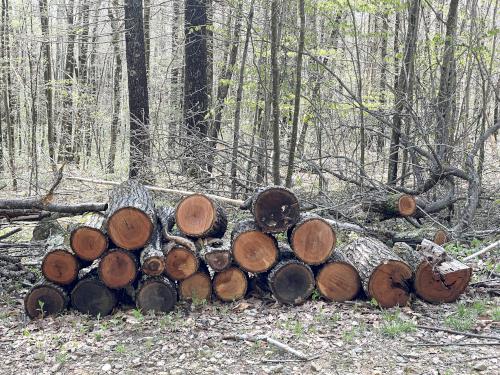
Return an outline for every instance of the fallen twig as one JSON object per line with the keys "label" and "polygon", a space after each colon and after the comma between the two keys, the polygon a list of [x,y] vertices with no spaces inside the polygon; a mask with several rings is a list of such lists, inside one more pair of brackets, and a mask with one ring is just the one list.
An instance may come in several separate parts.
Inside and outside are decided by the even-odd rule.
{"label": "fallen twig", "polygon": [[499,346],[500,342],[496,343],[489,342],[487,343],[432,343],[414,344],[408,345],[411,347],[432,347],[453,346]]}
{"label": "fallen twig", "polygon": [[476,338],[487,339],[496,340],[500,341],[500,337],[494,336],[489,336],[476,334],[465,332],[456,331],[444,328],[429,326],[420,325],[416,325],[416,328],[428,330],[444,332],[456,335],[458,335]]}
{"label": "fallen twig", "polygon": [[489,251],[494,249],[495,248],[500,246],[500,240],[499,240],[487,246],[481,250],[478,251],[463,259],[464,262],[472,259]]}
{"label": "fallen twig", "polygon": [[23,229],[19,227],[16,227],[11,229],[5,233],[1,235],[0,236],[0,240],[2,240],[11,236],[15,234],[16,233],[20,232]]}

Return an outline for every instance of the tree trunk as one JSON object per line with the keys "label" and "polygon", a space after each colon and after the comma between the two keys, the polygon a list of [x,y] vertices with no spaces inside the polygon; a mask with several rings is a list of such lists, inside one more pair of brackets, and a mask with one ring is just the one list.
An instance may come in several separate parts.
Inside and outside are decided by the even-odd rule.
{"label": "tree trunk", "polygon": [[182,199],[177,206],[175,215],[175,219],[177,227],[181,232],[190,237],[199,238],[215,237],[219,238],[223,236],[227,228],[227,216],[223,208],[217,203],[203,194],[193,194]]}
{"label": "tree trunk", "polygon": [[77,226],[71,231],[70,238],[70,245],[72,249],[79,258],[88,261],[92,261],[100,257],[108,248],[108,239],[105,226],[106,218],[102,213],[93,213],[88,215],[87,216],[85,222]]}
{"label": "tree trunk", "polygon": [[69,298],[66,290],[60,286],[43,279],[42,279],[28,291],[24,299],[25,313],[32,319],[45,316],[58,314],[65,310],[69,302]]}
{"label": "tree trunk", "polygon": [[150,28],[151,22],[151,0],[144,0],[143,19],[144,36],[145,54],[146,70],[149,75],[150,70],[150,66],[151,44],[151,37],[150,33],[151,27]]}
{"label": "tree trunk", "polygon": [[98,269],[99,277],[108,288],[115,289],[121,289],[131,285],[135,281],[139,271],[139,265],[136,256],[130,251],[122,249],[112,249],[105,254],[99,261]]}
{"label": "tree trunk", "polygon": [[157,312],[169,312],[173,310],[178,299],[176,285],[167,278],[159,276],[155,277],[149,277],[145,276],[140,283],[135,295],[136,303],[138,309],[145,313],[152,311]]}
{"label": "tree trunk", "polygon": [[169,154],[173,154],[173,150],[175,146],[179,135],[179,129],[183,112],[182,93],[180,93],[180,82],[182,78],[182,65],[178,50],[181,42],[180,29],[180,17],[181,11],[180,0],[172,0],[172,44],[171,48],[172,64],[170,79],[170,93],[169,98],[170,114],[171,120],[169,124],[168,135],[168,146]]}
{"label": "tree trunk", "polygon": [[280,82],[278,61],[279,45],[280,44],[278,31],[279,27],[279,4],[278,0],[272,0],[271,7],[271,65],[272,87],[272,94],[271,92],[272,104],[273,130],[273,162],[272,166],[273,172],[273,181],[275,185],[281,185],[280,170],[280,110],[279,106],[280,94]]}

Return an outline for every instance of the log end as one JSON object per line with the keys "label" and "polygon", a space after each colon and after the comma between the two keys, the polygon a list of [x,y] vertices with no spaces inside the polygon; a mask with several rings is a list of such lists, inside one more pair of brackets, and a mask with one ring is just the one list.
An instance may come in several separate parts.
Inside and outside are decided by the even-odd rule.
{"label": "log end", "polygon": [[27,294],[24,301],[26,314],[32,319],[49,315],[57,314],[63,311],[66,307],[68,302],[68,298],[64,291],[56,286],[45,283],[44,282],[43,284],[34,286]]}
{"label": "log end", "polygon": [[41,269],[43,274],[46,279],[60,285],[68,285],[75,281],[78,275],[79,268],[79,264],[75,256],[66,250],[56,250],[51,251],[43,258]]}
{"label": "log end", "polygon": [[433,242],[441,246],[445,244],[449,241],[448,235],[446,231],[440,229],[436,231],[434,235]]}
{"label": "log end", "polygon": [[292,231],[290,244],[297,258],[301,260],[307,264],[316,265],[324,263],[331,255],[336,243],[336,234],[332,227],[327,222],[322,219],[314,218],[301,223]]}
{"label": "log end", "polygon": [[98,279],[94,277],[86,278],[79,281],[71,293],[71,305],[77,310],[85,314],[89,314],[95,316],[105,316],[111,313],[117,302],[115,294]]}
{"label": "log end", "polygon": [[92,261],[100,257],[108,247],[108,239],[102,232],[94,228],[86,227],[79,227],[71,233],[70,241],[71,247],[77,256],[82,259],[88,261]]}
{"label": "log end", "polygon": [[144,274],[151,276],[157,276],[161,275],[164,271],[165,269],[165,265],[164,258],[160,256],[152,256],[147,259],[142,265],[142,270]]}
{"label": "log end", "polygon": [[211,200],[202,194],[193,194],[181,200],[176,208],[175,219],[178,229],[183,233],[189,236],[196,237],[201,237],[212,229],[216,220],[216,208]]}
{"label": "log end", "polygon": [[176,246],[166,253],[164,263],[165,261],[165,272],[168,276],[170,278],[174,280],[183,280],[194,274],[198,269],[199,265],[199,261],[196,255],[191,251],[180,245],[176,245]]}
{"label": "log end", "polygon": [[415,198],[413,196],[404,194],[399,198],[398,203],[398,209],[400,213],[403,217],[412,216],[415,212],[417,207]]}
{"label": "log end", "polygon": [[177,292],[174,284],[165,278],[153,278],[143,281],[137,291],[136,300],[137,307],[143,312],[146,313],[150,311],[161,312],[168,312],[173,310],[177,301]]}
{"label": "log end", "polygon": [[232,248],[232,252],[234,259],[243,270],[254,273],[260,273],[268,270],[277,262],[279,255],[279,251],[275,240],[272,236],[256,231],[249,231],[242,234],[233,239]]}
{"label": "log end", "polygon": [[314,275],[310,267],[303,263],[295,260],[289,260],[280,263],[272,270],[268,277],[268,283],[271,291],[276,300],[284,304],[298,305],[304,303],[311,295],[315,286],[315,280]]}
{"label": "log end", "polygon": [[341,302],[351,300],[355,298],[358,295],[361,288],[361,283],[359,275],[355,268],[349,264],[344,262],[333,262],[325,265],[319,272],[316,277],[316,281],[317,287],[322,296],[331,301]]}
{"label": "log end", "polygon": [[256,223],[265,233],[277,233],[286,231],[300,219],[300,206],[297,198],[290,190],[280,187],[267,188],[257,196],[253,204],[252,209]]}
{"label": "log end", "polygon": [[444,267],[448,268],[448,272],[443,272],[439,273],[438,270],[433,268],[431,264],[426,262],[421,264],[418,268],[415,274],[415,278],[414,287],[417,295],[424,300],[431,303],[448,303],[456,301],[461,294],[465,291],[470,281],[472,274],[472,269],[455,260],[441,264],[437,269],[442,269]]}
{"label": "log end", "polygon": [[216,274],[213,281],[213,288],[216,295],[220,300],[227,302],[238,300],[244,297],[246,293],[248,285],[247,277],[243,271],[236,267],[232,267],[228,269]]}
{"label": "log end", "polygon": [[125,207],[118,210],[108,218],[107,227],[108,233],[114,244],[121,248],[128,250],[135,250],[144,247],[149,241],[152,235],[154,229],[154,225],[148,215],[142,211],[134,207]]}
{"label": "log end", "polygon": [[99,263],[98,274],[99,272],[99,277],[107,287],[114,289],[124,288],[126,286],[131,284],[136,278],[138,270],[137,264],[135,260],[128,250],[116,249],[109,252],[103,257]]}
{"label": "log end", "polygon": [[232,261],[232,257],[230,252],[226,251],[214,251],[205,255],[205,261],[215,272],[219,272],[227,268],[231,265]]}
{"label": "log end", "polygon": [[191,276],[181,281],[179,285],[179,292],[181,300],[195,300],[200,301],[204,300],[208,301],[211,299],[212,289],[212,282],[208,274],[201,272],[197,272]]}
{"label": "log end", "polygon": [[386,308],[397,306],[403,306],[407,304],[409,297],[410,284],[412,276],[411,268],[404,262],[396,260],[386,260],[374,269],[369,279],[368,286],[368,295],[376,300],[381,307]]}

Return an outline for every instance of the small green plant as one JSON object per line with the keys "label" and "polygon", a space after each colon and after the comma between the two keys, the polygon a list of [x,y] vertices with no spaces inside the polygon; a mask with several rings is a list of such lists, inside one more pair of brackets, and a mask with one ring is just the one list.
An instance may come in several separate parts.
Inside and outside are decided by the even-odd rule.
{"label": "small green plant", "polygon": [[98,342],[102,340],[102,334],[98,332],[94,335],[96,341],[98,341]]}
{"label": "small green plant", "polygon": [[320,292],[316,289],[315,288],[312,294],[312,300],[314,301],[318,301],[321,297],[321,296]]}
{"label": "small green plant", "polygon": [[354,340],[356,334],[356,330],[355,327],[352,327],[352,328],[342,333],[342,340],[347,343],[352,343]]}
{"label": "small green plant", "polygon": [[132,311],[132,315],[138,320],[141,321],[145,318],[144,317],[140,309],[133,309]]}
{"label": "small green plant", "polygon": [[124,345],[122,344],[120,344],[116,346],[115,351],[120,354],[124,354],[126,351],[126,349]]}
{"label": "small green plant", "polygon": [[477,301],[468,306],[464,303],[460,303],[457,307],[457,311],[452,314],[448,316],[445,320],[445,324],[449,327],[458,331],[464,331],[471,330],[474,326],[477,320],[477,317],[485,312],[486,308],[485,304],[481,301]]}
{"label": "small green plant", "polygon": [[38,302],[38,307],[39,305],[38,311],[40,311],[40,314],[42,318],[44,318],[46,313],[44,309],[45,303],[44,301],[40,300],[36,301]]}
{"label": "small green plant", "polygon": [[151,349],[153,346],[153,340],[150,338],[148,338],[145,343],[145,346],[147,350],[151,350]]}
{"label": "small green plant", "polygon": [[500,308],[498,307],[497,307],[492,311],[491,315],[492,319],[496,322],[500,321]]}
{"label": "small green plant", "polygon": [[379,306],[378,301],[374,298],[373,297],[370,301],[370,305],[374,307],[378,307]]}
{"label": "small green plant", "polygon": [[402,319],[399,311],[394,312],[396,313],[383,312],[383,318],[384,322],[381,328],[381,332],[385,335],[393,338],[402,334],[402,333],[406,333],[410,332],[415,331],[416,328],[414,323],[408,320]]}
{"label": "small green plant", "polygon": [[194,295],[192,299],[191,304],[193,309],[198,309],[196,308],[202,307],[207,305],[207,300],[203,298],[204,299],[199,298],[198,296]]}
{"label": "small green plant", "polygon": [[56,354],[55,358],[57,363],[63,364],[67,362],[68,356],[67,358],[67,353],[60,352]]}
{"label": "small green plant", "polygon": [[30,331],[26,328],[25,328],[22,333],[24,337],[29,337],[30,335]]}

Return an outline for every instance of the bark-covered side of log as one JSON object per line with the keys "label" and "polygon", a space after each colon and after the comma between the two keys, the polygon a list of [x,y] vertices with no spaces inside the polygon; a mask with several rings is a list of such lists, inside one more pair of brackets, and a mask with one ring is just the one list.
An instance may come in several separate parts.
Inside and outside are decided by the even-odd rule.
{"label": "bark-covered side of log", "polygon": [[162,228],[168,232],[172,232],[173,229],[175,225],[175,209],[171,207],[167,206],[161,206],[156,208],[156,210],[157,216],[161,224]]}
{"label": "bark-covered side of log", "polygon": [[161,233],[159,226],[157,226],[154,231],[151,239],[149,244],[141,251],[140,259],[140,263],[142,272],[148,275],[153,276],[158,276],[162,274],[165,268],[165,263],[164,256],[162,248]]}
{"label": "bark-covered side of log", "polygon": [[363,197],[362,202],[362,207],[365,211],[378,214],[385,219],[397,217],[407,217],[413,215],[416,210],[416,202],[414,197],[410,195],[401,193],[395,194],[382,192]]}

